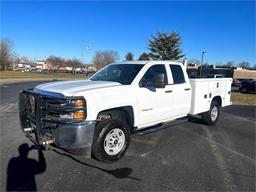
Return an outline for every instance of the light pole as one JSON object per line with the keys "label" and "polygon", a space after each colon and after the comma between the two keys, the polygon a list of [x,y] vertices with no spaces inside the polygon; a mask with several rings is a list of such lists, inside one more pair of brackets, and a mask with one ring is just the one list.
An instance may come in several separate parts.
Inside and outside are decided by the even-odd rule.
{"label": "light pole", "polygon": [[90,46],[88,44],[85,48],[84,63],[85,61],[86,69],[86,74],[88,71],[88,64],[86,64],[86,52],[90,50]]}
{"label": "light pole", "polygon": [[200,77],[202,77],[202,70],[203,60],[204,54],[207,52],[203,51],[202,52],[201,60],[200,69]]}

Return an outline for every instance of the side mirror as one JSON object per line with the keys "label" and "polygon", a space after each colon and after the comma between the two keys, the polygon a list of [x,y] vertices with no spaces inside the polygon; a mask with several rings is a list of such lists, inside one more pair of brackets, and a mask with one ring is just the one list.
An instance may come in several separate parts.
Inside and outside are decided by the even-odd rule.
{"label": "side mirror", "polygon": [[158,88],[165,88],[166,83],[165,85],[165,79],[164,74],[160,73],[156,73],[154,76],[153,80],[154,79],[153,85],[154,83],[155,86],[153,87]]}
{"label": "side mirror", "polygon": [[166,75],[159,73],[155,73],[152,79],[150,80],[142,80],[139,85],[141,86],[139,87],[149,87],[160,88],[164,88],[166,84],[165,85],[165,80],[164,76]]}

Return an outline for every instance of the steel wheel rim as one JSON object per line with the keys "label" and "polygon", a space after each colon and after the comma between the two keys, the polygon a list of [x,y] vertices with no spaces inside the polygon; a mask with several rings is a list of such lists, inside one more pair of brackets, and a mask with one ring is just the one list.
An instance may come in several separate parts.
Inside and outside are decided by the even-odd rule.
{"label": "steel wheel rim", "polygon": [[217,119],[218,115],[218,108],[215,106],[214,106],[211,111],[211,120],[214,121]]}
{"label": "steel wheel rim", "polygon": [[113,128],[106,136],[104,142],[104,149],[107,154],[112,156],[115,155],[116,155],[122,151],[124,146],[125,146],[125,135],[123,131],[119,128]]}

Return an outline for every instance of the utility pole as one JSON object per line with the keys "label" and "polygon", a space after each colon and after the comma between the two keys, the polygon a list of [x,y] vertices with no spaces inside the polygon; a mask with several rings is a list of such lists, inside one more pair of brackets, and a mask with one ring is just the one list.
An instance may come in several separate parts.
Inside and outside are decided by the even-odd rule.
{"label": "utility pole", "polygon": [[202,77],[202,70],[203,60],[204,54],[207,52],[203,51],[202,52],[201,60],[200,69],[200,77]]}

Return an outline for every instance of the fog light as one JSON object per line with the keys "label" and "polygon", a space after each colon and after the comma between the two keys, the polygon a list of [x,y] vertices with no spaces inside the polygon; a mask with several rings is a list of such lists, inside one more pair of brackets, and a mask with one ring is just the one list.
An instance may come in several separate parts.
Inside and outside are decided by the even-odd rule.
{"label": "fog light", "polygon": [[77,111],[73,113],[73,119],[76,119],[81,120],[85,119],[85,115],[84,111]]}
{"label": "fog light", "polygon": [[73,114],[71,113],[69,114],[60,114],[60,118],[67,119],[72,119],[73,118]]}

